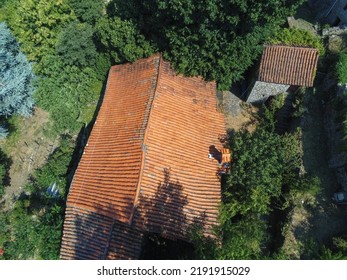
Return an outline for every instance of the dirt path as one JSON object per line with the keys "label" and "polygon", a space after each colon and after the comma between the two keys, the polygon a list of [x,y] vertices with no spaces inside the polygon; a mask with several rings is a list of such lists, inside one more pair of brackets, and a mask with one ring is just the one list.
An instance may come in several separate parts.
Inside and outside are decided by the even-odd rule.
{"label": "dirt path", "polygon": [[9,172],[10,178],[10,185],[5,189],[5,193],[0,203],[3,204],[3,210],[7,210],[11,209],[15,200],[24,190],[25,185],[27,184],[31,174],[38,168],[44,164],[48,157],[54,150],[57,147],[58,143],[57,139],[53,140],[48,138],[44,135],[44,130],[48,124],[48,113],[37,107],[34,113],[30,118],[22,118],[18,130],[20,135],[15,143],[11,143],[11,147],[9,153],[9,155],[12,161],[11,167]]}

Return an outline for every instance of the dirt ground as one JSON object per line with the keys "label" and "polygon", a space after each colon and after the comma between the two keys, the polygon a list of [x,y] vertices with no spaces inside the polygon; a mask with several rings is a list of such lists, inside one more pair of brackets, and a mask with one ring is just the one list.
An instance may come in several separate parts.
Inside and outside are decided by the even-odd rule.
{"label": "dirt ground", "polygon": [[243,101],[231,92],[227,91],[223,91],[217,93],[218,102],[217,106],[224,115],[225,119],[226,127],[228,131],[238,131],[242,128],[246,128],[249,132],[255,129],[256,123],[254,117],[257,111],[257,108]]}
{"label": "dirt ground", "polygon": [[[59,141],[56,139],[51,139],[43,134],[49,123],[49,114],[40,108],[36,108],[34,114],[28,118],[21,118],[20,125],[18,130],[19,134],[15,143],[11,143],[11,147],[8,156],[11,158],[12,162],[9,173],[10,177],[10,185],[5,189],[5,193],[0,203],[3,207],[4,211],[11,209],[15,200],[24,190],[25,185],[27,184],[31,174],[38,168],[42,166],[57,146]],[[2,143],[4,146],[6,143]]]}

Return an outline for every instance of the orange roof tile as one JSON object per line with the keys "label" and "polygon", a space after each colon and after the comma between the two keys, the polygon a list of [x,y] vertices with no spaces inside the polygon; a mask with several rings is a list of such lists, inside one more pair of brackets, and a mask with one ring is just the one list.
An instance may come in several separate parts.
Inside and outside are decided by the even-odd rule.
{"label": "orange roof tile", "polygon": [[[128,64],[115,66],[110,69],[107,86],[103,102],[77,170],[72,183],[67,204],[74,207],[79,207],[112,217],[124,222],[128,222],[132,211],[141,165],[143,136],[147,125],[148,116],[154,92],[156,87],[159,57],[142,60],[134,64]],[[112,211],[110,211],[109,205],[112,205]]]}
{"label": "orange roof tile", "polygon": [[106,216],[87,210],[80,208],[67,207],[65,216],[64,227],[64,232],[62,240],[62,245],[60,255],[62,259],[96,260],[97,259],[137,259],[141,252],[141,247],[143,235],[141,232],[125,224]]}
{"label": "orange roof tile", "polygon": [[[136,258],[138,246],[131,253],[119,247],[120,242],[132,248],[129,244],[134,242],[126,241],[127,236],[140,241],[140,233],[144,231],[156,232],[169,238],[185,239],[189,228],[198,224],[202,226],[206,234],[211,234],[211,227],[217,223],[218,208],[221,198],[221,188],[218,173],[218,162],[208,157],[210,146],[220,150],[222,146],[219,137],[225,133],[224,119],[222,114],[216,111],[216,88],[214,82],[206,82],[199,78],[187,78],[176,74],[159,55],[111,68],[104,100],[71,186],[67,202],[67,218],[74,208],[78,216],[79,208],[114,221],[113,232],[106,245],[100,243],[100,247],[116,248],[112,254],[111,250],[106,257],[111,258]],[[64,236],[70,231],[70,237],[63,237],[62,252],[74,250],[69,239],[77,240],[78,227],[73,227],[65,221],[64,228]],[[72,258],[73,254],[62,254],[62,258]],[[133,234],[123,234],[129,231]]]}
{"label": "orange roof tile", "polygon": [[261,61],[258,80],[266,82],[311,87],[313,84],[319,55],[317,49],[300,47],[280,46],[274,45],[265,47]]}

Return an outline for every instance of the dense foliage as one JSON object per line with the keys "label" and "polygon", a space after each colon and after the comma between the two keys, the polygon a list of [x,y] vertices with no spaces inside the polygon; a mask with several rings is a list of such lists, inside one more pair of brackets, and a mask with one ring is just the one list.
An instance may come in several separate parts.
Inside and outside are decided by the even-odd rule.
{"label": "dense foliage", "polygon": [[14,15],[13,20],[10,24],[21,45],[21,49],[28,57],[30,61],[36,61],[36,72],[42,72],[42,61],[46,56],[54,54],[54,49],[57,42],[57,38],[60,30],[65,24],[73,20],[75,17],[73,12],[64,0],[60,1],[40,0],[29,0],[25,1],[18,1],[17,9]]}
{"label": "dense foliage", "polygon": [[[33,81],[35,77],[33,73],[31,65],[27,60],[24,54],[19,50],[19,46],[18,44],[5,23],[1,21],[0,26],[0,57],[1,61],[0,70],[0,117],[3,116],[7,117],[13,114],[19,114],[25,116],[30,115],[34,102],[32,97],[34,90]],[[0,134],[5,135],[4,127],[0,133]]]}
{"label": "dense foliage", "polygon": [[216,80],[222,89],[229,88],[232,82],[241,79],[246,69],[250,67],[261,52],[263,43],[269,38],[302,1],[298,0],[286,1],[277,0],[265,1],[248,1],[241,0],[233,1],[211,0],[207,1],[179,0],[168,1],[162,0],[134,0],[130,1],[116,0],[108,7],[112,15],[134,22],[142,34],[160,50],[165,52],[165,55],[179,71],[188,75],[200,75],[210,80]]}
{"label": "dense foliage", "polygon": [[283,28],[285,29],[280,29],[270,41],[274,44],[282,44],[290,46],[294,46],[307,47],[315,48],[319,50],[320,55],[324,55],[325,51],[325,49],[322,40],[316,35],[306,30],[294,28]]}
{"label": "dense foliage", "polygon": [[[266,258],[269,253],[265,249],[271,240],[269,216],[275,209],[285,209],[310,196],[315,196],[320,189],[320,183],[317,178],[299,173],[301,167],[302,153],[299,130],[292,134],[279,135],[275,131],[276,113],[281,103],[274,100],[269,108],[264,107],[259,119],[259,124],[254,132],[250,132],[246,130],[235,133],[231,139],[232,161],[230,174],[223,192],[223,201],[220,212],[220,225],[216,230],[217,235],[221,241],[222,247],[210,241],[201,243],[202,238],[198,238],[197,246],[202,258],[231,259],[253,259]],[[209,249],[202,250],[199,244]]]}
{"label": "dense foliage", "polygon": [[68,2],[73,10],[78,19],[82,22],[85,22],[94,25],[97,21],[102,15],[102,13],[104,6],[104,1],[102,0],[83,0],[85,1],[77,0],[69,0]]}
{"label": "dense foliage", "polygon": [[104,17],[99,20],[96,26],[96,37],[102,45],[103,49],[111,55],[113,62],[117,63],[117,64],[128,61],[134,61],[140,58],[145,57],[151,55],[154,51],[149,42],[145,40],[144,36],[139,33],[134,23],[126,20],[124,21],[117,17],[112,18]]}
{"label": "dense foliage", "polygon": [[74,65],[78,67],[83,67],[90,66],[94,65],[96,60],[97,54],[96,48],[93,42],[93,27],[90,25],[85,23],[81,23],[74,21],[61,31],[58,37],[56,45],[56,53],[60,56],[62,60],[65,65]]}

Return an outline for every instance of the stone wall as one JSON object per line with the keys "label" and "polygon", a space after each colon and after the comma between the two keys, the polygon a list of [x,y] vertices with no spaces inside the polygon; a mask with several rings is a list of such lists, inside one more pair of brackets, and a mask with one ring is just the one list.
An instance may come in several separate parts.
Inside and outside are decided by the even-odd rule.
{"label": "stone wall", "polygon": [[279,94],[284,93],[288,90],[289,86],[289,85],[270,83],[265,82],[257,81],[254,86],[250,94],[247,99],[247,102],[254,104],[257,104],[265,102],[270,96],[274,96]]}

